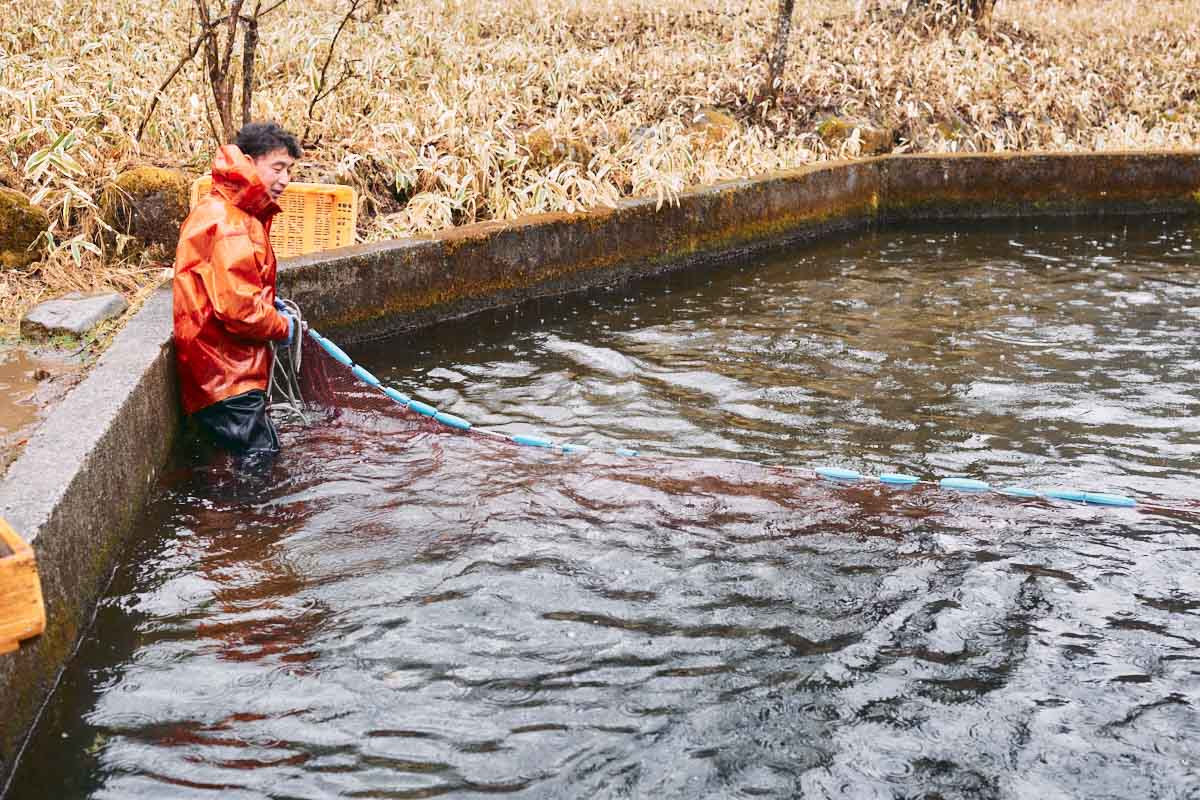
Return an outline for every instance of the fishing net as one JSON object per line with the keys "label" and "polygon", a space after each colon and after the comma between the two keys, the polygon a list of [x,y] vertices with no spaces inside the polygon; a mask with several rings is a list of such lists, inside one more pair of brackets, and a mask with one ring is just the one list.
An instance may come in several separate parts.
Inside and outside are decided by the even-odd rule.
{"label": "fishing net", "polygon": [[337,418],[340,413],[338,401],[330,381],[328,367],[331,358],[321,346],[305,334],[301,348],[301,368],[299,372],[299,383],[300,393],[307,407],[311,410],[321,409],[328,419]]}

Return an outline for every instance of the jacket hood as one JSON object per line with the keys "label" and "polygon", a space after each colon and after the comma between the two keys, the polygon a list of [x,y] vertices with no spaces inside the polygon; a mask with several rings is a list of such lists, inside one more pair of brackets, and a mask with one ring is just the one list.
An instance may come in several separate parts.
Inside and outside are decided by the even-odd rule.
{"label": "jacket hood", "polygon": [[228,144],[221,147],[214,158],[211,171],[214,189],[226,200],[252,216],[264,220],[281,211],[280,207],[271,197],[266,187],[259,177],[252,160],[235,145]]}

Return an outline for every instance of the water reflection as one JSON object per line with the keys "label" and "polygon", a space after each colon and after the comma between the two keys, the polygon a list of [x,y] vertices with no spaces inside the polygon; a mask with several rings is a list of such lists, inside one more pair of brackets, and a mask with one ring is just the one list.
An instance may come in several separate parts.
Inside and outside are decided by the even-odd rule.
{"label": "water reflection", "polygon": [[[590,444],[635,443],[679,460],[566,457],[438,430],[343,381],[347,411],[333,424],[286,434],[287,449],[264,479],[248,482],[201,460],[184,467],[147,518],[147,533],[119,571],[90,640],[69,672],[18,774],[13,797],[154,797],[705,796],[860,797],[1197,796],[1199,556],[1195,515],[811,482],[783,465],[811,462],[968,475],[1046,487],[1064,484],[1170,498],[1194,497],[1200,402],[1194,384],[1196,287],[1189,285],[1191,228],[1160,220],[1114,232],[1075,222],[1044,229],[1000,227],[970,235],[932,228],[859,238],[752,266],[637,285],[624,291],[538,305],[359,348],[354,354],[375,372],[474,422]],[[704,459],[754,456],[766,466]]]}

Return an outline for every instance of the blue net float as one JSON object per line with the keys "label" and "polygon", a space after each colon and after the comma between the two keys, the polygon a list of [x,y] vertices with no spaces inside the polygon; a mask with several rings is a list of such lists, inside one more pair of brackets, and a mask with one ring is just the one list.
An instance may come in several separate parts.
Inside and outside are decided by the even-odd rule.
{"label": "blue net float", "polygon": [[434,417],[439,413],[437,409],[420,401],[413,400],[408,403],[408,409],[418,414],[429,417]]}
{"label": "blue net float", "polygon": [[1047,498],[1063,500],[1073,502],[1085,502],[1086,493],[1080,490],[1068,489],[1053,489],[1048,490],[1044,493]]}
{"label": "blue net float", "polygon": [[542,448],[549,448],[554,445],[551,441],[537,437],[525,435],[514,435],[511,440],[518,444],[526,446]]}
{"label": "blue net float", "polygon": [[396,390],[390,387],[382,387],[382,391],[391,399],[401,405],[407,406],[411,402],[411,398]]}
{"label": "blue net float", "polygon": [[1013,497],[1022,498],[1040,498],[1042,494],[1034,490],[1022,487],[1004,487],[996,490],[1001,494]]}
{"label": "blue net float", "polygon": [[351,369],[352,373],[362,381],[373,387],[379,387],[380,383],[379,379],[360,365],[355,364]]}
{"label": "blue net float", "polygon": [[353,368],[354,365],[352,359],[339,347],[330,340],[323,338],[316,339],[330,356],[345,366]]}
{"label": "blue net float", "polygon": [[434,420],[449,427],[459,430],[471,430],[472,424],[466,420],[455,415],[443,412],[439,412],[433,416]]}
{"label": "blue net float", "polygon": [[[380,380],[365,368],[357,364],[336,344],[319,334],[315,329],[309,328],[306,333],[333,358],[350,369],[353,375],[364,383],[380,390],[390,399],[416,413],[428,417],[452,429],[477,433],[531,447],[554,449],[563,454],[581,453],[590,450],[587,446],[571,444],[556,444],[550,440],[531,435],[511,435],[483,428],[474,428],[471,422],[455,415],[439,411],[431,405],[412,399],[394,388],[383,386]],[[1046,498],[1102,506],[1132,508],[1140,505],[1136,499],[1124,495],[1068,489],[1056,489],[1043,491],[1017,486],[993,487],[985,481],[958,477],[946,477],[936,481],[940,488],[954,491],[980,493],[992,491],[1005,496],[1026,499]],[[918,476],[902,473],[884,473],[874,478],[853,470],[834,467],[816,467],[814,472],[822,478],[836,482],[851,483],[867,479],[876,480],[885,485],[903,488],[912,487],[922,482]],[[611,451],[620,456],[631,457],[641,455],[637,449],[621,447]]]}
{"label": "blue net float", "polygon": [[940,480],[939,484],[942,488],[966,492],[985,492],[990,490],[990,484],[983,481],[973,479],[948,477]]}
{"label": "blue net float", "polygon": [[1138,504],[1135,499],[1127,496],[1103,493],[1084,492],[1084,502],[1090,504],[1119,507],[1136,507]]}
{"label": "blue net float", "polygon": [[862,474],[853,470],[831,467],[818,467],[815,472],[822,477],[830,480],[848,482],[857,481],[862,479]]}

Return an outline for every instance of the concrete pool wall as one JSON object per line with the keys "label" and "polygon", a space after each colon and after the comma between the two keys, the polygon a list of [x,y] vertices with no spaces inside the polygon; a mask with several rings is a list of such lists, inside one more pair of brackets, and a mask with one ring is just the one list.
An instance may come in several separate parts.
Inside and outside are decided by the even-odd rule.
{"label": "concrete pool wall", "polygon": [[[854,162],[831,163],[685,191],[677,203],[657,208],[653,200],[628,200],[616,208],[473,225],[428,237],[352,247],[285,261],[279,279],[281,293],[298,301],[314,325],[340,342],[377,336],[489,308],[674,269],[703,267],[836,232],[908,220],[1154,213],[1200,214],[1200,152],[949,156],[890,156]],[[0,514],[35,547],[47,606],[47,633],[0,659],[0,788],[5,783],[38,712],[94,612],[94,608],[171,455],[180,423],[170,338],[170,291],[163,287],[136,314],[86,378],[39,427],[0,485]]]}

